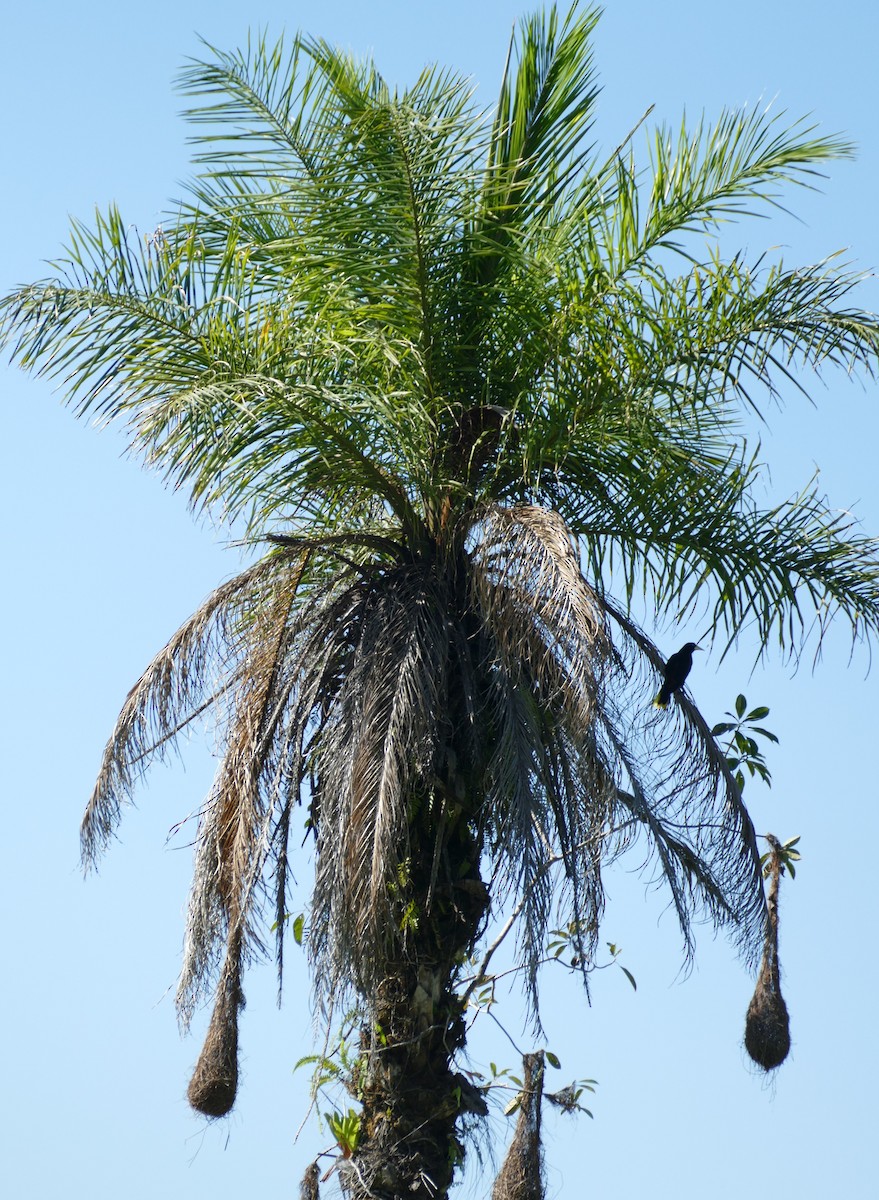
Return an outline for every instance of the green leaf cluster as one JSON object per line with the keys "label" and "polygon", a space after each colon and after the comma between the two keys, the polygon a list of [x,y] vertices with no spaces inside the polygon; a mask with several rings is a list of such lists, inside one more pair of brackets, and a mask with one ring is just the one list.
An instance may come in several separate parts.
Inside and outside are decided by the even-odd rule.
{"label": "green leaf cluster", "polygon": [[796,836],[781,843],[772,837],[771,844],[771,849],[761,856],[760,862],[763,869],[764,878],[768,878],[772,872],[775,863],[777,863],[781,874],[789,873],[792,879],[796,877],[795,863],[801,861],[801,853],[796,848],[800,840],[800,836]]}
{"label": "green leaf cluster", "polygon": [[745,769],[751,778],[758,776],[771,787],[771,774],[760,746],[757,741],[757,736],[776,745],[779,739],[775,734],[757,723],[765,719],[770,710],[765,706],[759,706],[748,711],[747,699],[740,693],[736,699],[734,713],[725,713],[729,720],[719,722],[711,730],[713,736],[719,738],[728,736],[726,763],[740,791],[745,787]]}

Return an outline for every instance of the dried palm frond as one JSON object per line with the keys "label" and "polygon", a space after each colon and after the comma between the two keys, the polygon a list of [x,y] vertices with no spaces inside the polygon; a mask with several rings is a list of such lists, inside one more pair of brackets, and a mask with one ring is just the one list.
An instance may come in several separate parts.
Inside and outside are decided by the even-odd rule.
{"label": "dried palm frond", "polygon": [[320,701],[319,726],[312,739],[313,806],[317,829],[317,857],[312,918],[312,953],[320,959],[326,983],[344,976],[363,987],[381,967],[382,951],[394,937],[393,886],[406,871],[410,814],[420,795],[427,802],[434,783],[440,739],[446,715],[449,640],[446,604],[434,578],[422,568],[403,566],[376,575],[368,584],[356,585],[319,626],[325,660],[332,670],[323,670],[322,687],[312,691]]}
{"label": "dried palm frond", "polygon": [[135,785],[154,762],[164,760],[176,739],[195,719],[213,707],[222,712],[223,703],[240,678],[242,662],[240,647],[242,636],[271,593],[297,588],[304,567],[303,552],[284,549],[270,554],[215,590],[161,651],[128,694],[104,753],[99,774],[82,822],[81,837],[83,863],[93,868],[118,826],[123,804],[130,803]]}
{"label": "dried palm frond", "polygon": [[477,534],[484,539],[472,551],[473,587],[493,666],[489,672],[490,714],[496,749],[487,777],[486,802],[501,880],[526,901],[521,944],[533,992],[554,886],[548,867],[560,858],[584,964],[589,962],[603,905],[602,865],[644,836],[661,878],[669,888],[688,954],[692,951],[692,921],[702,911],[717,926],[727,926],[749,960],[757,957],[765,913],[757,847],[752,824],[723,756],[700,713],[686,698],[660,722],[648,702],[663,656],[634,622],[583,578],[568,531],[558,515],[532,506],[485,508],[478,516]]}
{"label": "dried palm frond", "polygon": [[412,869],[410,831],[414,813],[424,806],[433,847],[419,842],[418,855],[432,854],[435,879],[446,827],[464,812],[492,857],[496,903],[508,895],[524,902],[520,950],[535,1001],[537,968],[554,898],[567,897],[585,970],[594,949],[603,902],[602,865],[644,831],[660,865],[689,946],[691,917],[701,904],[718,924],[730,923],[750,947],[755,918],[764,917],[752,830],[724,761],[700,716],[685,699],[661,726],[641,706],[641,679],[662,661],[647,637],[583,578],[570,534],[560,517],[537,506],[481,505],[473,511],[466,548],[456,557],[413,561],[391,554],[388,538],[353,536],[343,555],[339,538],[279,539],[279,548],[214,593],[150,666],[125,703],[84,822],[84,849],[90,861],[111,835],[123,803],[150,756],[161,756],[198,712],[212,706],[226,728],[224,753],[214,786],[201,814],[178,1003],[184,1025],[219,967],[224,945],[238,937],[241,963],[264,949],[262,918],[267,895],[271,898],[282,965],[292,808],[307,797],[317,848],[309,944],[320,994],[328,998],[342,984],[368,992],[385,954],[407,942],[401,907]]}
{"label": "dried palm frond", "polygon": [[178,1005],[185,1023],[191,1015],[200,988],[212,974],[223,940],[236,936],[243,950],[252,951],[261,947],[259,932],[248,918],[269,847],[278,773],[277,752],[278,731],[290,697],[285,680],[284,661],[295,589],[278,591],[261,610],[254,613],[247,627],[239,687],[231,699],[232,719],[227,734],[226,751],[200,823],[187,923],[183,969],[178,990]]}
{"label": "dried palm frond", "polygon": [[[224,756],[199,826],[178,1005],[184,1026],[216,970],[224,939],[240,934],[243,960],[264,950],[263,927],[267,896],[275,916],[279,976],[282,972],[287,905],[288,845],[292,809],[310,793],[310,825],[318,832],[324,827],[320,762],[324,739],[334,717],[334,699],[347,678],[352,623],[358,619],[358,605],[371,591],[357,562],[342,568],[333,560],[332,572],[324,579],[320,562],[313,566],[313,580],[307,588],[298,588],[301,572],[266,600],[241,634],[239,684],[229,698],[229,717]],[[348,860],[357,859],[349,847]]]}
{"label": "dried palm frond", "polygon": [[478,538],[471,555],[471,585],[485,643],[486,713],[495,746],[486,770],[484,815],[501,890],[525,897],[521,944],[533,995],[553,891],[548,865],[561,856],[586,959],[591,955],[603,901],[600,873],[601,845],[615,798],[609,774],[596,749],[593,726],[602,705],[607,674],[613,669],[614,653],[598,598],[581,574],[568,531],[557,514],[529,505],[508,509],[487,506],[479,515]]}
{"label": "dried palm frond", "polygon": [[472,554],[472,585],[479,613],[491,635],[495,650],[507,671],[515,672],[517,661],[542,688],[541,701],[584,727],[592,723],[601,678],[612,652],[604,617],[595,595],[582,576],[569,531],[557,513],[534,506],[485,506],[479,515],[478,538]]}
{"label": "dried palm frond", "polygon": [[[261,874],[268,856],[283,775],[284,712],[292,697],[285,664],[298,630],[294,608],[312,551],[308,548],[286,547],[276,550],[216,590],[164,648],[130,692],[105,751],[101,770],[82,824],[83,859],[92,866],[116,828],[123,804],[131,801],[134,786],[150,762],[164,757],[193,720],[210,709],[225,735],[226,747],[216,781],[200,818],[178,1002],[181,1019],[187,1025],[204,988],[218,969],[224,946],[235,944],[237,972],[262,945],[257,916]],[[212,1045],[229,1023],[230,1001],[220,988]],[[313,607],[323,594],[320,572],[315,571],[303,592]]]}
{"label": "dried palm frond", "polygon": [[625,832],[619,847],[625,849],[643,834],[671,895],[688,954],[692,953],[692,921],[702,911],[715,926],[727,929],[748,962],[756,961],[762,947],[766,912],[758,850],[753,824],[721,750],[701,714],[684,692],[671,712],[658,712],[650,702],[665,661],[657,646],[606,596],[602,596],[603,609],[617,628],[615,643],[623,667],[605,694],[598,737],[612,761],[618,800],[617,825]]}

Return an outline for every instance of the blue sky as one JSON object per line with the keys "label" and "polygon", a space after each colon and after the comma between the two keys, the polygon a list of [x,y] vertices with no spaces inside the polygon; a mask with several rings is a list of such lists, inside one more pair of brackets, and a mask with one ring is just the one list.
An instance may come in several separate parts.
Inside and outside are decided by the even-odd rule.
{"label": "blue sky", "polygon": [[[291,1068],[313,1046],[308,980],[293,962],[280,1012],[270,967],[251,973],[242,1027],[243,1087],[231,1119],[208,1126],[188,1110],[184,1092],[203,1026],[181,1041],[172,1008],[191,855],[184,838],[166,846],[167,829],[196,808],[213,773],[210,746],[192,745],[184,770],[157,770],[98,876],[83,883],[77,860],[78,823],[105,742],[129,686],[182,620],[239,561],[216,530],[192,521],[183,502],[124,457],[120,435],[78,424],[46,383],[29,377],[0,365],[3,407],[4,685],[0,696],[7,856],[1,884],[8,980],[0,995],[0,1025],[5,1031],[4,1177],[11,1197],[148,1200],[295,1193],[302,1169],[329,1138],[311,1125],[293,1142],[305,1109],[304,1081]],[[779,1198],[871,1197],[879,1051],[873,847],[879,841],[874,760],[877,678],[843,636],[831,638],[817,670],[769,661],[752,673],[752,656],[703,656],[691,676],[693,696],[709,720],[718,720],[740,690],[773,710],[767,722],[783,739],[770,758],[776,785],[746,790],[758,830],[802,837],[803,867],[782,893],[782,958],[794,1040],[792,1057],[769,1085],[750,1070],[740,1043],[752,982],[726,943],[701,936],[695,969],[683,979],[679,940],[662,898],[631,873],[612,875],[605,931],[639,981],[634,993],[618,970],[596,978],[591,1009],[578,992],[546,979],[549,1044],[563,1061],[562,1083],[574,1075],[598,1078],[593,1122],[550,1121],[547,1137],[549,1195],[734,1199],[765,1185]],[[511,26],[524,7],[509,2],[250,4],[157,0],[148,9],[95,1],[81,8],[34,0],[4,17],[0,291],[41,276],[64,240],[69,220],[113,201],[142,229],[157,224],[190,169],[174,74],[203,38],[225,49],[242,43],[250,26],[308,31],[375,58],[387,79],[405,82],[435,59],[473,76],[487,106],[495,96]],[[782,245],[787,263],[809,262],[841,249],[866,270],[878,267],[879,136],[875,58],[879,20],[872,2],[788,7],[744,0],[735,6],[635,0],[608,4],[594,43],[603,85],[598,136],[609,151],[653,103],[656,120],[762,101],[850,136],[860,147],[856,161],[837,164],[819,192],[789,193],[797,217],[747,223],[733,235],[752,255]],[[764,433],[765,450],[780,497],[806,482],[818,463],[828,496],[879,533],[877,388],[832,375],[814,388],[815,409],[793,393]],[[474,1030],[473,1061],[515,1063],[516,1053],[496,1030]],[[531,1045],[512,1000],[502,1014],[523,1049]],[[879,285],[868,279],[860,303],[879,311]]]}

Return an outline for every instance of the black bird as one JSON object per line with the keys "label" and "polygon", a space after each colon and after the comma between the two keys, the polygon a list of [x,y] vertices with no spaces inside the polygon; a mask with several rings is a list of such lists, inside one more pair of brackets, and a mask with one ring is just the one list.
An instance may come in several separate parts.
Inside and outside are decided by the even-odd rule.
{"label": "black bird", "polygon": [[688,642],[677,652],[670,657],[665,666],[663,683],[654,703],[655,707],[666,708],[673,693],[681,689],[692,667],[693,657],[693,651],[701,649],[696,643]]}

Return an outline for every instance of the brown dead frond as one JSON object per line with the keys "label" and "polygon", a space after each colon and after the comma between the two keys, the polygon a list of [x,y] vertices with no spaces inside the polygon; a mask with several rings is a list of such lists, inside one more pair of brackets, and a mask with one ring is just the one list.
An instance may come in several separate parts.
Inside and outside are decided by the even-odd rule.
{"label": "brown dead frond", "polygon": [[[576,929],[584,973],[592,960],[604,898],[602,866],[643,834],[689,941],[691,919],[701,906],[716,924],[731,924],[749,947],[765,913],[752,827],[720,753],[697,710],[684,698],[659,724],[650,705],[659,653],[633,623],[583,577],[573,542],[559,515],[534,506],[483,505],[474,510],[466,544],[446,557],[390,555],[384,541],[352,539],[341,561],[337,544],[291,538],[211,596],[162,651],[129,695],[109,745],[83,827],[83,856],[91,863],[114,831],[122,806],[149,760],[162,756],[199,712],[212,707],[224,732],[224,753],[214,786],[201,814],[178,1004],[185,1025],[210,982],[219,976],[223,1005],[224,951],[237,938],[239,968],[263,948],[267,906],[275,919],[281,969],[293,809],[307,800],[317,859],[308,938],[319,996],[330,1001],[346,985],[369,995],[388,953],[407,950],[407,923],[425,915],[405,908],[411,872],[428,868],[427,907],[442,864],[455,909],[481,920],[486,888],[469,902],[442,849],[455,820],[492,860],[492,900],[521,905],[519,952],[535,1002],[536,979],[554,899],[564,907],[563,919]],[[421,830],[417,862],[412,861],[412,822]]]}
{"label": "brown dead frond", "polygon": [[529,505],[508,509],[486,506],[477,516],[472,555],[473,588],[494,667],[489,673],[490,721],[495,749],[487,781],[486,810],[495,822],[492,832],[500,881],[526,901],[520,944],[533,986],[555,884],[546,864],[561,857],[572,919],[579,933],[584,964],[592,953],[603,903],[602,864],[641,841],[659,879],[667,886],[690,954],[694,919],[705,914],[716,927],[726,927],[752,962],[760,951],[765,911],[756,840],[752,823],[722,753],[696,706],[684,694],[672,713],[657,714],[649,702],[664,661],[659,651],[627,615],[583,578],[570,536],[558,515]]}
{"label": "brown dead frond", "polygon": [[324,657],[330,657],[319,694],[318,732],[313,736],[311,765],[317,832],[317,857],[312,918],[312,952],[320,962],[324,983],[352,978],[363,987],[381,967],[383,947],[400,934],[392,914],[395,885],[403,886],[411,806],[419,794],[428,798],[433,785],[440,734],[446,720],[449,641],[447,613],[440,588],[424,568],[401,566],[380,574],[367,585],[355,587],[321,627]]}
{"label": "brown dead frond", "polygon": [[605,596],[601,604],[615,628],[614,642],[622,665],[605,694],[598,736],[612,765],[617,789],[617,825],[625,831],[620,850],[644,840],[658,877],[667,884],[689,955],[692,951],[692,921],[703,913],[715,927],[726,929],[748,962],[756,961],[762,947],[766,913],[758,849],[753,825],[723,753],[694,702],[683,692],[671,710],[659,711],[650,704],[664,666],[664,656],[636,624]]}
{"label": "brown dead frond", "polygon": [[[123,807],[147,766],[166,755],[180,733],[203,712],[211,708],[221,730],[225,727],[225,751],[213,789],[201,812],[178,1002],[184,1026],[219,966],[225,945],[237,938],[239,967],[262,946],[257,904],[281,798],[289,794],[284,782],[284,719],[292,695],[286,661],[299,631],[294,610],[312,550],[305,547],[279,548],[215,591],[156,658],[129,694],[106,749],[100,773],[82,825],[83,858],[92,866],[115,830]],[[313,604],[323,594],[318,574],[305,591]],[[218,994],[218,1011],[229,1004]]]}
{"label": "brown dead frond", "polygon": [[486,507],[479,515],[471,558],[472,588],[485,642],[486,711],[483,717],[494,749],[486,773],[484,806],[500,889],[525,898],[520,943],[532,995],[536,1000],[536,975],[555,886],[546,865],[560,857],[585,962],[593,952],[603,900],[600,870],[603,839],[614,804],[613,781],[595,740],[595,724],[615,657],[599,598],[582,576],[569,533],[557,514],[529,505],[510,509]]}
{"label": "brown dead frond", "polygon": [[178,1006],[185,1024],[191,1015],[201,989],[211,975],[224,939],[235,935],[249,951],[261,947],[259,931],[248,918],[270,845],[272,823],[276,807],[278,730],[291,696],[284,669],[295,589],[277,591],[264,606],[253,613],[247,629],[237,692],[230,697],[231,717],[224,756],[200,824],[187,923],[183,969],[178,990]]}
{"label": "brown dead frond", "polygon": [[258,611],[267,592],[296,586],[302,573],[303,551],[275,551],[214,591],[158,654],[129,693],[105,749],[98,777],[81,825],[82,858],[86,867],[94,867],[116,830],[123,805],[131,802],[135,785],[154,762],[164,760],[179,734],[209,708],[221,709],[240,676],[239,640],[254,611]]}
{"label": "brown dead frond", "polygon": [[542,702],[568,714],[571,721],[585,728],[591,724],[602,679],[613,652],[600,602],[582,575],[569,532],[558,514],[535,506],[484,507],[472,555],[472,586],[480,615],[491,632],[494,649],[509,672],[520,662],[540,685]]}

